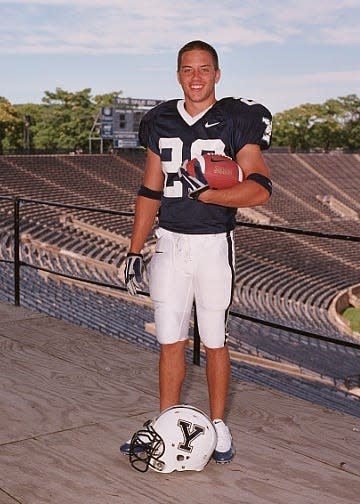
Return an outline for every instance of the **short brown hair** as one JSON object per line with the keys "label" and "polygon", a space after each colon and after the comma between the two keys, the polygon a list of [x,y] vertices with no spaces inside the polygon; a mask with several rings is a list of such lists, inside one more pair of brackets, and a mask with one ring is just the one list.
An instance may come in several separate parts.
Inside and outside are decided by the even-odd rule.
{"label": "short brown hair", "polygon": [[181,64],[183,53],[194,50],[202,50],[206,51],[211,54],[213,61],[215,70],[219,70],[219,62],[218,55],[215,49],[209,44],[200,40],[194,40],[186,44],[180,49],[178,53],[177,64],[177,71],[180,71]]}

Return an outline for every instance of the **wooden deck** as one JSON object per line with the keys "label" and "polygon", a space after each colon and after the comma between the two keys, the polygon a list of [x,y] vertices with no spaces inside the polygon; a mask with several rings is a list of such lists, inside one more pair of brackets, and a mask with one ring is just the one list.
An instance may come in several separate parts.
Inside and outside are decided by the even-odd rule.
{"label": "wooden deck", "polygon": [[[158,503],[221,504],[357,504],[360,500],[360,419],[332,411],[257,385],[237,382],[232,384],[228,418],[237,449],[236,459],[230,465],[220,466],[212,462],[201,473],[187,472],[162,475],[150,470],[143,475],[132,469],[126,457],[119,455],[119,445],[147,419],[157,413],[157,355],[122,341],[27,310],[0,303],[0,504],[69,504]],[[207,411],[207,392],[204,370],[190,365],[183,400]]]}

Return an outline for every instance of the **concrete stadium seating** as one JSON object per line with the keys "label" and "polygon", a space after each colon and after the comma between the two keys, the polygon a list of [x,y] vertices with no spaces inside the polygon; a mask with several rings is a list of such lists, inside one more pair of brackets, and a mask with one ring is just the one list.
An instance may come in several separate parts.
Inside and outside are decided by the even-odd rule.
{"label": "concrete stadium seating", "polygon": [[[350,339],[349,335],[340,333],[329,319],[328,308],[336,293],[360,281],[360,243],[289,234],[240,226],[236,227],[236,280],[233,310],[244,314],[333,337]],[[21,258],[25,263],[81,278],[123,287],[122,274],[133,218],[120,215],[28,203],[21,203]],[[121,212],[133,210],[137,189],[142,179],[145,161],[144,152],[126,151],[116,155],[0,156],[0,196],[23,197]],[[274,180],[274,193],[268,204],[258,208],[263,219],[273,225],[316,231],[360,236],[360,221],[342,219],[321,202],[321,196],[330,195],[360,214],[358,192],[352,182],[360,170],[360,162],[355,155],[269,153],[264,154]],[[84,325],[114,336],[125,333],[131,341],[156,349],[154,337],[143,328],[153,321],[152,309],[147,300],[140,304],[108,292],[69,280],[39,274],[36,270],[24,267],[21,271],[21,304]],[[314,353],[304,351],[304,342],[297,336],[293,345],[291,334],[280,335],[272,329],[231,318],[231,346],[238,351],[261,352],[268,357],[292,361],[299,360],[298,349],[300,345],[308,367],[312,361]],[[0,200],[0,260],[13,258],[13,203]],[[0,262],[0,299],[11,302],[14,290],[11,265]],[[340,376],[354,372],[353,353],[346,356],[350,366],[341,369]],[[332,349],[326,348],[326,360],[333,366],[339,358]],[[321,369],[324,348],[316,346],[317,369]],[[151,234],[144,253],[149,257],[155,240]],[[279,387],[292,387],[288,379],[283,386],[278,376]],[[250,212],[243,221],[252,221]],[[246,370],[247,376],[257,372]]]}

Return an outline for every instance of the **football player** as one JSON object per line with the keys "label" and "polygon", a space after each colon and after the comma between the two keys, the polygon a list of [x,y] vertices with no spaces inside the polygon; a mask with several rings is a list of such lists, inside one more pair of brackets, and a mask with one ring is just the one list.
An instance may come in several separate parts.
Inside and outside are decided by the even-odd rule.
{"label": "football player", "polygon": [[[267,108],[251,100],[230,98],[216,99],[216,87],[221,75],[216,50],[206,42],[196,40],[186,44],[178,53],[177,77],[184,94],[183,99],[170,100],[155,107],[144,116],[139,129],[140,142],[148,150],[143,183],[138,191],[130,249],[126,259],[125,280],[130,293],[135,294],[141,288],[144,266],[141,251],[157,217],[158,221],[156,249],[149,266],[149,281],[150,295],[154,303],[156,335],[160,345],[159,376],[160,412],[181,402],[181,390],[186,371],[185,354],[192,306],[195,300],[200,337],[206,352],[206,373],[208,384],[210,414],[217,432],[217,445],[212,457],[219,463],[231,462],[235,452],[230,431],[224,421],[230,375],[230,361],[226,338],[226,321],[232,298],[234,283],[234,250],[233,233],[237,208],[265,204],[271,195],[272,187],[268,169],[261,152],[270,146],[272,117]],[[190,177],[183,162],[205,153],[225,154],[236,161],[243,171],[244,179],[233,187],[217,190],[209,188],[203,176]],[[127,442],[120,449],[122,453],[129,453],[131,443]]]}

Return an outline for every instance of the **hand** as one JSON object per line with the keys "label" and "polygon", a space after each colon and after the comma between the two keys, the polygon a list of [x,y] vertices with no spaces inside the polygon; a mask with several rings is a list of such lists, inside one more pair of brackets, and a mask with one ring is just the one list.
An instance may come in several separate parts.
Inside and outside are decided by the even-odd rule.
{"label": "hand", "polygon": [[194,176],[190,175],[186,169],[186,166],[188,162],[187,160],[185,161],[179,170],[179,176],[180,180],[187,190],[189,198],[197,200],[200,194],[205,191],[209,189],[208,183],[201,169],[200,162],[196,158],[194,165]]}
{"label": "hand", "polygon": [[125,260],[125,269],[124,274],[125,278],[125,282],[128,292],[132,295],[137,295],[137,291],[141,289],[141,284],[143,284],[143,278],[145,271],[145,267],[142,254],[128,253]]}

